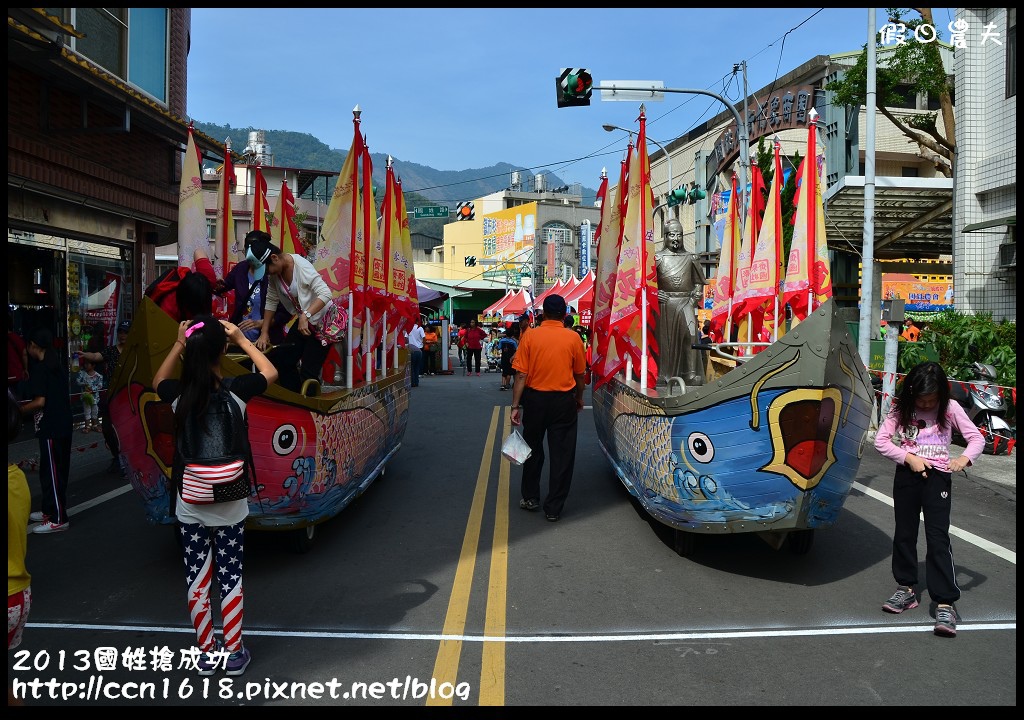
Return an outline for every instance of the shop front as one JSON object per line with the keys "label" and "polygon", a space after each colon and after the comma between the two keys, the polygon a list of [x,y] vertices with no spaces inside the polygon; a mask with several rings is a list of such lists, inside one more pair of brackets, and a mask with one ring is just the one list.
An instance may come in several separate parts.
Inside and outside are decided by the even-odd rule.
{"label": "shop front", "polygon": [[[135,248],[130,244],[76,239],[65,234],[42,233],[9,227],[7,251],[9,327],[27,341],[39,327],[50,330],[69,370],[73,407],[77,417],[82,410],[79,400],[81,391],[76,381],[80,369],[79,354],[83,351],[98,351],[115,340],[118,323],[131,320],[137,295],[132,272]],[[97,367],[108,381],[112,369]]]}

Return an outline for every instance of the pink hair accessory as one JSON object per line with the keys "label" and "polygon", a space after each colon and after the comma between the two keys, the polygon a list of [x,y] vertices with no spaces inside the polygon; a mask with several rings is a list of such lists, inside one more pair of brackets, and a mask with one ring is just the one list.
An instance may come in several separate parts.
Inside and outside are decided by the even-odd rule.
{"label": "pink hair accessory", "polygon": [[191,326],[185,330],[185,335],[186,339],[190,337],[195,331],[205,326],[203,321],[196,323]]}

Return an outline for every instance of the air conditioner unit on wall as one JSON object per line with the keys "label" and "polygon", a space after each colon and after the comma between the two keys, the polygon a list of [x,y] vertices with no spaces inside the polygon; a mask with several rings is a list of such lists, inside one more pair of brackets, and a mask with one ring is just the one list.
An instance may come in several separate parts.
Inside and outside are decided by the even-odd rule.
{"label": "air conditioner unit on wall", "polygon": [[1004,243],[999,246],[999,256],[998,267],[1003,268],[1015,268],[1016,262],[1016,243]]}

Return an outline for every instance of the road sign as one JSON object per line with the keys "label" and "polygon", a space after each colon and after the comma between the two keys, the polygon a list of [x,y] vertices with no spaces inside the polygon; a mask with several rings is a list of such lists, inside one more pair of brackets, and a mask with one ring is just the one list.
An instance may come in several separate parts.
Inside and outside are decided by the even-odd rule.
{"label": "road sign", "polygon": [[628,80],[622,81],[602,80],[599,85],[602,101],[664,101],[664,81],[636,81]]}
{"label": "road sign", "polygon": [[422,206],[414,208],[414,219],[427,218],[447,218],[449,215],[449,207],[441,205],[435,205],[431,206]]}

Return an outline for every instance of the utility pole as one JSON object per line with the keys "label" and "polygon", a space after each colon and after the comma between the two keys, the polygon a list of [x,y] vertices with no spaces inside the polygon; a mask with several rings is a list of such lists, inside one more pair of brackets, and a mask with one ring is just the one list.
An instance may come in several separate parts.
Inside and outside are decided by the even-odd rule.
{"label": "utility pole", "polygon": [[[738,67],[742,70],[743,88],[743,108],[744,130],[743,136],[749,138],[749,129],[747,125],[747,119],[749,118],[748,101],[747,67],[745,59],[739,63]],[[747,190],[747,180],[744,180],[739,189],[740,209],[746,208]],[[747,213],[743,212],[740,217],[741,233],[741,237],[747,221]]]}
{"label": "utility pole", "polygon": [[[871,366],[871,335],[879,328],[879,309],[874,302],[874,120],[878,113],[876,109],[876,75],[878,64],[874,42],[874,8],[870,6],[867,10],[867,73],[864,103],[867,113],[864,119],[864,129],[867,136],[864,145],[864,236],[860,251],[860,321],[857,337],[857,349],[866,369]],[[888,400],[896,390],[896,343],[893,341],[890,351],[889,334],[896,335],[898,325],[892,325],[886,331],[886,352],[882,367],[886,371],[882,377],[882,397],[888,413]]]}

